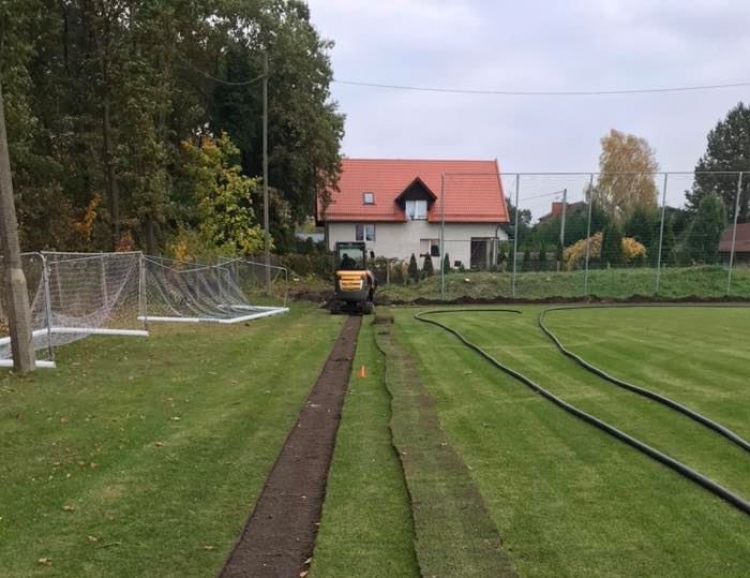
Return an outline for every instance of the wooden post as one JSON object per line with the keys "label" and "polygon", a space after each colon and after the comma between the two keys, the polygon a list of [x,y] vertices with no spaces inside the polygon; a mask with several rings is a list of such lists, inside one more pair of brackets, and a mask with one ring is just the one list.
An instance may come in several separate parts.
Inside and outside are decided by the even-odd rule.
{"label": "wooden post", "polygon": [[4,102],[0,83],[0,242],[4,263],[4,287],[7,297],[7,309],[14,368],[22,373],[32,371],[35,367],[34,350],[32,338],[29,300],[26,280],[22,267],[10,163],[4,112]]}

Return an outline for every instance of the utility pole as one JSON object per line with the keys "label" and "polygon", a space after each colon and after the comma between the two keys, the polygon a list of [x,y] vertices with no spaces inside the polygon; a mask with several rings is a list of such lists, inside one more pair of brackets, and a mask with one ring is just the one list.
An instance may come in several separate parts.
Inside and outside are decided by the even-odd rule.
{"label": "utility pole", "polygon": [[564,248],[565,244],[565,227],[566,223],[567,201],[567,188],[562,191],[563,195],[562,200],[561,226],[560,235],[560,243]]}
{"label": "utility pole", "polygon": [[264,55],[263,74],[263,126],[262,130],[263,150],[263,170],[264,226],[265,277],[266,289],[267,294],[271,294],[270,252],[269,206],[268,173],[268,83],[269,71],[268,52],[267,48]]}
{"label": "utility pole", "polygon": [[35,367],[34,351],[32,339],[29,300],[26,279],[22,268],[10,164],[1,81],[0,84],[0,241],[4,263],[4,291],[7,296],[7,308],[14,368],[22,373],[31,372]]}

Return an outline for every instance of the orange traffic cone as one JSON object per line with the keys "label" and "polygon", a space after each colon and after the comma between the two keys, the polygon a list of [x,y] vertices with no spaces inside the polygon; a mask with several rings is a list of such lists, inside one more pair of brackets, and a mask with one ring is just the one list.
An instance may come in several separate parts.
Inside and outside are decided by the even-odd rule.
{"label": "orange traffic cone", "polygon": [[359,378],[365,378],[366,376],[366,369],[364,365],[363,364],[360,368],[359,374]]}

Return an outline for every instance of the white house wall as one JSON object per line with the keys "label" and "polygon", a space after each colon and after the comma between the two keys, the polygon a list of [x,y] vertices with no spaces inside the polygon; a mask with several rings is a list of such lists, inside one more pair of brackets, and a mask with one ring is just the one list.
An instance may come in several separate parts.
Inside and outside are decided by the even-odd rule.
{"label": "white house wall", "polygon": [[[418,256],[422,253],[421,239],[440,239],[441,227],[439,223],[431,223],[427,221],[410,221],[403,223],[375,223],[375,241],[366,241],[367,250],[372,251],[379,257],[397,258],[405,260],[409,259],[412,253]],[[452,262],[461,261],[467,268],[470,264],[471,250],[471,238],[491,239],[497,236],[502,242],[508,238],[505,232],[494,224],[486,223],[445,223],[445,250]],[[356,241],[356,223],[328,223],[329,249],[333,250],[337,241]]]}

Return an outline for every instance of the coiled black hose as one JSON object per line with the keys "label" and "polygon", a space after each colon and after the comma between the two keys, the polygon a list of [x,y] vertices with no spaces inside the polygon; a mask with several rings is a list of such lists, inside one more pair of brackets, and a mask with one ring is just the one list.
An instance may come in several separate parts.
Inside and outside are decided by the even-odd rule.
{"label": "coiled black hose", "polygon": [[468,347],[478,353],[498,369],[511,376],[556,405],[571,414],[622,441],[701,486],[737,508],[746,514],[750,515],[750,503],[726,488],[680,462],[631,436],[609,424],[587,413],[556,396],[526,376],[501,363],[480,347],[467,339],[458,331],[440,322],[425,318],[426,315],[450,313],[471,312],[504,312],[520,314],[520,310],[504,309],[453,309],[443,310],[437,309],[417,313],[413,316],[418,321],[434,325],[452,334]]}
{"label": "coiled black hose", "polygon": [[[613,384],[655,401],[671,408],[725,437],[746,451],[750,452],[750,443],[733,431],[722,425],[680,403],[658,393],[617,378],[588,362],[578,355],[567,349],[557,337],[544,323],[545,315],[550,312],[569,310],[590,309],[604,308],[608,306],[582,307],[559,307],[542,310],[538,317],[538,324],[541,329],[564,355],[574,360],[584,369]],[[617,308],[623,306],[611,306]]]}

